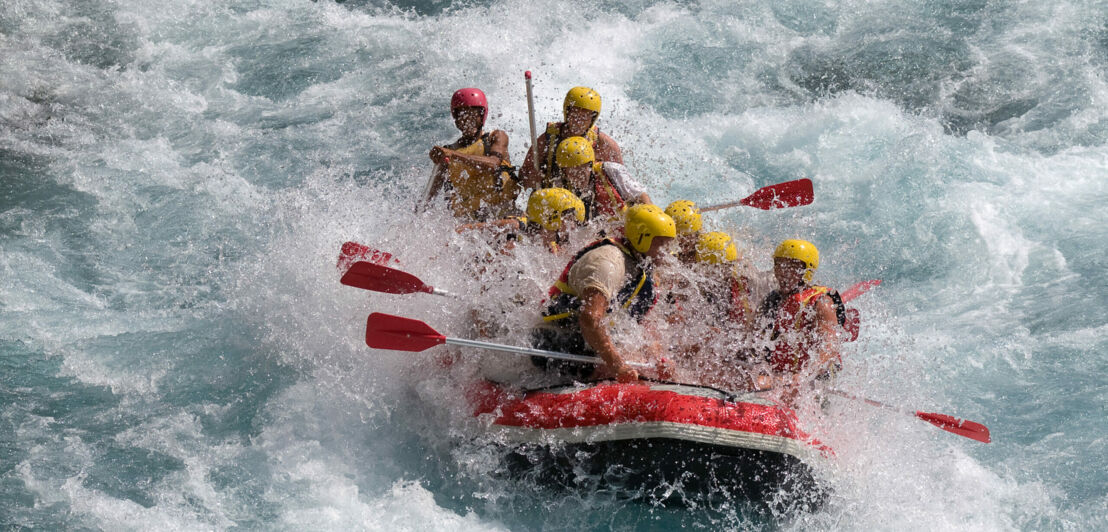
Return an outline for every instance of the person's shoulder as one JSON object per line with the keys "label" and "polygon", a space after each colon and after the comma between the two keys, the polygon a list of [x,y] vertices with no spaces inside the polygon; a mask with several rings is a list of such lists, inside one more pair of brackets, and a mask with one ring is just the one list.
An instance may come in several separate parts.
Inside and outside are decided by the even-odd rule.
{"label": "person's shoulder", "polygon": [[612,137],[602,130],[598,129],[597,131],[598,135],[598,142],[603,143],[610,143],[616,145],[616,141]]}
{"label": "person's shoulder", "polygon": [[602,161],[602,167],[605,172],[615,174],[625,175],[629,173],[628,168],[624,164],[616,162],[610,161]]}
{"label": "person's shoulder", "polygon": [[605,243],[601,245],[598,245],[584,254],[582,258],[589,256],[615,256],[621,253],[618,247],[609,243]]}
{"label": "person's shoulder", "polygon": [[825,309],[823,308],[834,310],[835,302],[830,292],[826,292],[818,295],[815,299],[815,303],[818,308]]}
{"label": "person's shoulder", "polygon": [[622,264],[623,253],[616,245],[601,245],[588,251],[578,259],[578,263],[593,265],[602,262],[613,264]]}

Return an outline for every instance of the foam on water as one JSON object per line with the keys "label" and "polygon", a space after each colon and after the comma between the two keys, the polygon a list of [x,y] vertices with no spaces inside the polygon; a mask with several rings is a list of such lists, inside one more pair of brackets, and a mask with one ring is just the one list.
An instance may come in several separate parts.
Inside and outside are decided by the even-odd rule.
{"label": "foam on water", "polygon": [[[241,1],[228,4],[10,1],[0,6],[0,469],[0,523],[45,528],[164,529],[460,529],[605,528],[1088,529],[1108,527],[1105,472],[1108,328],[1104,203],[1108,198],[1108,39],[1102,2],[714,2],[490,3]],[[446,373],[429,355],[368,351],[362,340],[368,311],[400,313],[460,337],[473,331],[468,302],[488,313],[517,294],[539,299],[561,261],[524,245],[506,260],[520,280],[483,289],[459,264],[489,249],[476,235],[456,235],[442,208],[414,217],[410,201],[428,172],[427,149],[454,136],[445,104],[458,86],[481,86],[492,102],[491,123],[510,132],[512,160],[521,163],[528,136],[521,73],[535,71],[538,121],[555,120],[566,87],[590,84],[605,97],[601,127],[619,140],[629,166],[659,204],[682,197],[705,203],[737,199],[758,187],[806,175],[816,181],[816,204],[783,211],[730,210],[709,217],[710,224],[742,235],[747,260],[766,270],[772,245],[785,236],[808,235],[824,252],[820,280],[840,288],[871,277],[886,283],[860,300],[864,338],[850,347],[839,387],[909,408],[949,413],[988,424],[996,442],[984,447],[907,418],[840,400],[809,423],[838,454],[820,473],[835,490],[827,506],[814,514],[764,516],[738,504],[689,509],[662,508],[599,494],[554,497],[530,483],[497,479],[496,460],[460,403],[457,381],[490,368],[514,372],[515,359],[470,355]],[[344,240],[359,240],[395,254],[407,272],[464,296],[461,303],[429,297],[370,294],[339,285],[333,260]],[[503,314],[502,342],[523,342],[535,309]]]}

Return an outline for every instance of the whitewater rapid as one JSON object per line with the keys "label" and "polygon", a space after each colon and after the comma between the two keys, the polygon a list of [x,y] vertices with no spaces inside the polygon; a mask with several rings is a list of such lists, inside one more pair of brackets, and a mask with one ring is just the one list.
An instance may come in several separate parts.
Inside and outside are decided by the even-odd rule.
{"label": "whitewater rapid", "polygon": [[[1103,1],[1011,2],[888,1],[762,2],[426,2],[259,0],[183,2],[4,0],[0,19],[0,527],[56,529],[478,530],[695,528],[699,529],[1107,529],[1108,325],[1105,239],[1108,235],[1108,10]],[[767,269],[773,243],[803,235],[821,248],[820,281],[839,287],[878,277],[883,286],[859,299],[864,338],[849,348],[840,386],[898,406],[957,415],[989,425],[994,443],[978,444],[908,418],[838,401],[815,426],[838,455],[823,474],[835,492],[815,514],[764,516],[741,504],[689,509],[661,508],[601,493],[553,498],[532,485],[495,480],[495,453],[466,439],[473,434],[450,378],[427,356],[369,350],[364,343],[365,316],[374,311],[401,313],[460,335],[470,330],[467,302],[490,308],[519,293],[540,297],[561,264],[523,252],[511,264],[519,281],[484,292],[457,264],[486,244],[454,232],[441,210],[415,218],[410,207],[430,168],[427,150],[455,138],[446,104],[455,88],[477,85],[490,96],[490,123],[509,132],[511,159],[520,164],[528,143],[523,71],[534,71],[538,121],[556,120],[565,90],[578,84],[594,87],[605,101],[599,126],[619,141],[628,166],[661,204],[683,197],[704,204],[741,198],[758,187],[805,176],[815,181],[814,205],[780,211],[730,210],[709,217],[709,224],[741,236],[756,267]],[[466,296],[463,304],[426,297],[372,294],[339,285],[335,263],[340,243],[358,240],[395,254],[407,272]],[[503,338],[521,340],[533,314],[505,313]]]}

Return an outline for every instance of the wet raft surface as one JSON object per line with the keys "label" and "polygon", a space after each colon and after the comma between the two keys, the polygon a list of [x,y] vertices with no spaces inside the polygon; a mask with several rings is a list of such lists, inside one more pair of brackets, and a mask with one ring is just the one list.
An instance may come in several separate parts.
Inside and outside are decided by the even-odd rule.
{"label": "wet raft surface", "polygon": [[477,396],[477,414],[492,416],[491,430],[503,438],[498,441],[506,448],[504,474],[519,478],[529,478],[553,490],[614,490],[629,498],[639,498],[666,505],[700,505],[723,499],[742,499],[777,506],[816,508],[827,498],[807,461],[823,459],[831,451],[797,429],[795,416],[790,410],[750,394],[737,397],[711,388],[687,385],[602,383],[594,386],[572,386],[535,390],[513,397],[492,386]]}

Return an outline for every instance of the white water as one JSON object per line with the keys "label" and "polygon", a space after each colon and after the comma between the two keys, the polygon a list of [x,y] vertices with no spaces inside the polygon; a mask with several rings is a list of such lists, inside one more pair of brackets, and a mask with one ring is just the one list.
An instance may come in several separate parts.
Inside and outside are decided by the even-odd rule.
{"label": "white water", "polygon": [[[847,529],[1105,529],[1106,345],[1104,213],[1108,179],[1105,5],[1101,2],[1006,3],[924,2],[625,3],[533,5],[525,2],[404,5],[283,1],[230,3],[42,2],[15,0],[0,5],[0,374],[0,523],[43,528],[158,529],[495,529],[647,527]],[[445,104],[458,86],[480,86],[493,104],[490,122],[509,131],[513,159],[521,162],[527,133],[522,71],[535,71],[539,120],[554,120],[567,87],[590,84],[605,97],[601,127],[619,140],[629,165],[660,204],[682,197],[705,203],[739,198],[758,187],[806,175],[816,181],[816,204],[786,211],[730,210],[710,222],[747,236],[755,265],[766,269],[771,245],[785,236],[807,236],[824,252],[820,280],[840,288],[871,277],[886,283],[860,300],[864,340],[851,346],[841,386],[896,405],[952,414],[989,425],[995,442],[984,446],[911,419],[839,401],[818,427],[839,456],[824,474],[836,490],[828,506],[814,514],[766,518],[738,508],[676,510],[594,496],[551,498],[530,486],[487,478],[495,458],[486,448],[447,441],[470,430],[448,384],[427,356],[370,351],[363,344],[365,315],[372,311],[403,313],[455,335],[468,332],[468,308],[432,297],[375,295],[338,285],[334,262],[340,242],[357,239],[396,254],[408,272],[491,308],[517,290],[540,294],[561,264],[520,252],[524,281],[483,295],[457,265],[479,242],[451,234],[441,212],[413,219],[409,202],[428,172],[427,149],[454,137]],[[531,315],[506,316],[512,338],[521,338]]]}

